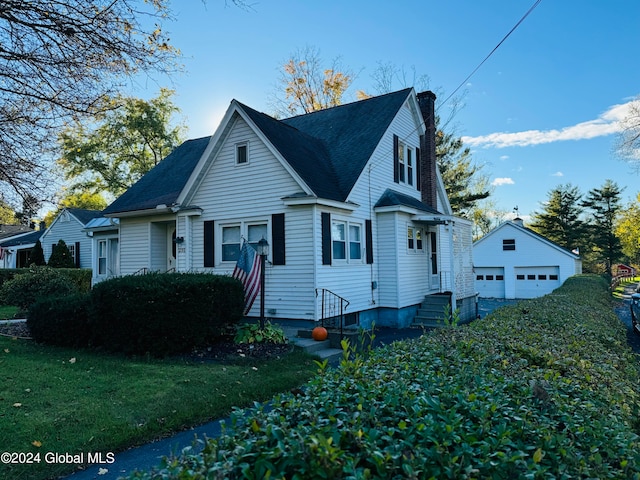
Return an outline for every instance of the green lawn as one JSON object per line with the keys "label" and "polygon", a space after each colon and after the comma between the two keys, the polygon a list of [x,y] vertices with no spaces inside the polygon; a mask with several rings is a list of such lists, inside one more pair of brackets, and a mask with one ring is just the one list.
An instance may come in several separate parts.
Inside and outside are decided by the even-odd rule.
{"label": "green lawn", "polygon": [[630,278],[621,282],[612,292],[613,297],[616,299],[622,299],[625,288],[627,286],[632,283],[636,283],[640,282],[640,277],[633,277],[635,278]]}
{"label": "green lawn", "polygon": [[18,312],[18,307],[12,306],[0,305],[0,320],[9,319],[13,319]]}
{"label": "green lawn", "polygon": [[[4,374],[0,386],[0,444],[6,452],[40,452],[42,459],[46,452],[70,453],[119,451],[228,414],[234,406],[246,406],[255,401],[266,401],[276,394],[302,384],[313,375],[317,368],[311,357],[297,351],[280,359],[261,361],[246,359],[239,364],[224,364],[218,363],[194,364],[179,360],[130,359],[120,356],[37,345],[29,341],[0,337],[0,370]],[[22,466],[0,464],[0,478],[25,479],[44,479],[70,471],[65,465],[47,465],[44,460],[37,464]]]}

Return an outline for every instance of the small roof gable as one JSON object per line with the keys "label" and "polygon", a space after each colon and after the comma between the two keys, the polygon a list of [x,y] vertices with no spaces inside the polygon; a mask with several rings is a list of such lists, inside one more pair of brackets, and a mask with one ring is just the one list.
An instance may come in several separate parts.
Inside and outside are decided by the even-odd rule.
{"label": "small roof gable", "polygon": [[208,144],[210,136],[186,141],[179,146],[112,203],[101,213],[106,214],[112,214],[140,210],[153,209],[162,204],[169,206],[174,204]]}
{"label": "small roof gable", "polygon": [[550,245],[551,246],[576,259],[580,259],[580,256],[569,250],[552,241],[531,229],[530,229],[512,221],[505,221],[490,232],[473,243],[474,246],[493,236],[494,234],[504,228],[512,227],[533,237]]}
{"label": "small roof gable", "polygon": [[441,215],[441,213],[417,199],[408,195],[395,191],[387,188],[373,208],[395,206],[406,206],[430,213]]}

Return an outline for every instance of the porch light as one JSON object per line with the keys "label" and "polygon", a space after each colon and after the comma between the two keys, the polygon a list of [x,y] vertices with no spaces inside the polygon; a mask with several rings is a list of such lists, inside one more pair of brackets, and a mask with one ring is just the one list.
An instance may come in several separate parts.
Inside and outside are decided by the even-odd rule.
{"label": "porch light", "polygon": [[268,255],[269,249],[269,245],[267,240],[263,237],[262,239],[258,241],[256,250],[258,255],[262,257],[264,257]]}

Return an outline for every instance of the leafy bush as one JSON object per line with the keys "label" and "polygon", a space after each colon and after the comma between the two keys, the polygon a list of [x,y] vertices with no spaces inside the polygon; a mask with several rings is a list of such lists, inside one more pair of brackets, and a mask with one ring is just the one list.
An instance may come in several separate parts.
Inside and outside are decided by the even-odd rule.
{"label": "leafy bush", "polygon": [[[17,275],[21,273],[24,273],[24,269],[0,269],[0,289],[4,283],[12,279]],[[0,301],[2,300],[0,297]]]}
{"label": "leafy bush", "polygon": [[38,266],[42,266],[46,265],[46,263],[42,246],[40,240],[38,239],[35,244],[34,248],[30,251],[29,263]]}
{"label": "leafy bush", "polygon": [[28,310],[31,305],[37,300],[49,296],[63,296],[72,293],[76,291],[75,286],[69,282],[67,278],[61,273],[51,267],[41,266],[33,266],[23,272],[18,274],[12,279],[4,282],[0,290],[0,298],[3,304],[8,305],[14,305],[24,310]]}
{"label": "leafy bush", "polygon": [[233,414],[230,430],[224,431],[220,438],[208,440],[203,451],[164,463],[156,474],[137,473],[132,478],[296,478],[427,478],[450,479],[479,478],[640,478],[640,445],[637,433],[640,405],[637,387],[640,375],[637,359],[626,344],[626,329],[612,312],[606,283],[597,277],[581,276],[570,279],[551,295],[497,310],[485,319],[457,329],[445,329],[413,341],[398,342],[372,352],[368,358],[345,359],[338,370],[323,369],[305,388],[305,395],[286,394],[276,398],[268,412],[261,407]]}
{"label": "leafy bush", "polygon": [[91,296],[87,293],[76,293],[62,297],[50,297],[39,300],[32,305],[28,313],[27,322],[30,332],[35,341],[42,343],[66,347],[83,347],[88,346],[91,335],[89,330],[88,315]]}
{"label": "leafy bush", "polygon": [[92,291],[93,306],[90,316],[95,341],[108,349],[129,354],[149,354],[159,356],[185,351],[218,335],[230,324],[237,323],[242,317],[244,294],[241,282],[230,277],[205,274],[149,274],[138,276],[129,276],[110,279],[96,285]]}
{"label": "leafy bush", "polygon": [[76,290],[80,292],[89,292],[91,289],[91,285],[92,273],[91,269],[65,268],[61,268],[56,270],[58,271],[68,279],[68,281],[74,285]]}
{"label": "leafy bush", "polygon": [[247,343],[269,343],[284,344],[288,342],[287,338],[281,327],[272,325],[270,322],[266,322],[263,330],[261,329],[259,323],[255,323],[239,325],[236,330],[236,334],[233,341],[238,344]]}

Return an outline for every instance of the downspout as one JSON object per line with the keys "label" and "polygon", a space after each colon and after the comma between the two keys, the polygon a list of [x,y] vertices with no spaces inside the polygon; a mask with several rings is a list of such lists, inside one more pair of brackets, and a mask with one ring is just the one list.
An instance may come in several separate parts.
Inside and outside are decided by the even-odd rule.
{"label": "downspout", "polygon": [[451,295],[451,310],[452,316],[454,311],[457,304],[457,295],[455,281],[455,262],[454,255],[455,251],[454,236],[454,227],[455,223],[452,219],[447,226],[449,230],[449,242],[451,251],[449,256],[450,262],[451,288],[450,287]]}
{"label": "downspout", "polygon": [[317,282],[318,276],[318,264],[317,260],[318,250],[317,225],[318,219],[318,212],[317,205],[313,205],[311,214],[312,216],[312,253],[313,275],[313,288],[312,292],[313,296],[313,321],[317,323],[320,319],[318,313],[318,297],[316,293],[318,286]]}

